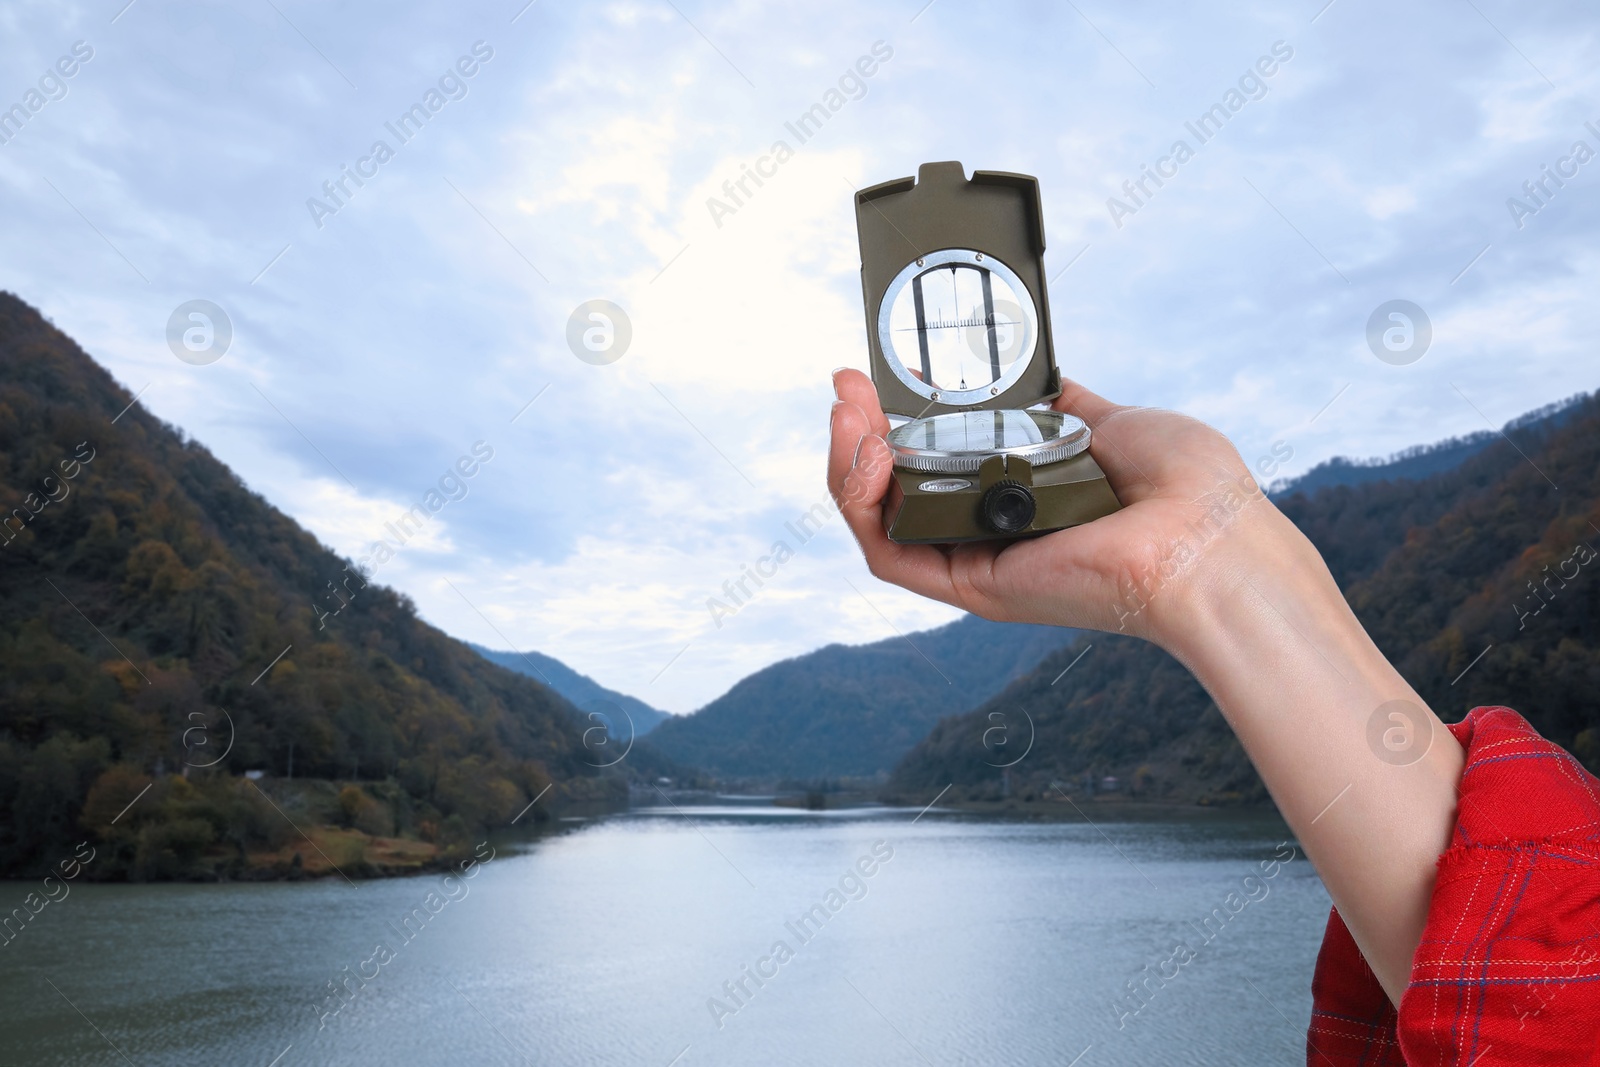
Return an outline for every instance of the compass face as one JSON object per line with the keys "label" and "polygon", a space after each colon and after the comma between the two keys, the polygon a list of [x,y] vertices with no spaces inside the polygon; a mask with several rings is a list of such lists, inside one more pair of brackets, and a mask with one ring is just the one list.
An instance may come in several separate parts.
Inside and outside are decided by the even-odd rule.
{"label": "compass face", "polygon": [[901,270],[884,294],[879,313],[879,343],[891,371],[913,391],[937,403],[956,405],[989,401],[1013,384],[1032,360],[1038,343],[1038,314],[1032,298],[1018,276],[1001,261],[971,249],[947,249],[918,258]]}
{"label": "compass face", "polygon": [[1054,411],[1012,409],[954,412],[918,419],[892,429],[886,438],[897,465],[915,470],[952,473],[976,471],[984,459],[997,454],[1015,455],[1038,465],[1074,456],[1088,447],[1090,436],[1088,426],[1077,417]]}

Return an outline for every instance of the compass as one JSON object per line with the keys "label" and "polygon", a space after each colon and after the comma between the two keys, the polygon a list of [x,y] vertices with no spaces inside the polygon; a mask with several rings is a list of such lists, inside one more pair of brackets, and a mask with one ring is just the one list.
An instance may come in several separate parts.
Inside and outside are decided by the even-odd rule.
{"label": "compass", "polygon": [[1051,335],[1043,262],[1044,237],[1037,179],[1027,175],[977,170],[970,179],[959,162],[923,163],[917,176],[874,185],[855,194],[872,377],[885,413],[907,419],[886,436],[895,468],[884,520],[893,541],[941,543],[1035,535],[1091,521],[1121,507],[1090,452],[1092,429],[1074,415],[1038,408],[1061,391]]}

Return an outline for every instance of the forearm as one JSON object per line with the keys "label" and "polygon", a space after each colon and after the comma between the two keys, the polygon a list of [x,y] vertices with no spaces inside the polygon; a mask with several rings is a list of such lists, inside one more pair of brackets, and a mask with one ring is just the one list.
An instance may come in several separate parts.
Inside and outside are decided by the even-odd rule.
{"label": "forearm", "polygon": [[[870,381],[857,371],[837,372],[828,482],[875,576],[990,618],[1116,629],[1151,639],[1179,657],[1206,686],[1239,737],[1328,888],[1348,929],[1393,1000],[1403,993],[1431,904],[1436,860],[1450,842],[1463,757],[1460,746],[1379,652],[1354,617],[1314,548],[1260,493],[1237,453],[1222,435],[1195,420],[1153,409],[1120,407],[1067,380],[1054,407],[1085,419],[1093,428],[1092,455],[1110,480],[1123,509],[1073,530],[1007,544],[978,542],[951,549],[891,543],[884,532],[881,501],[889,486],[887,423]],[[1417,758],[1384,747],[1385,734],[1405,733],[1406,720],[1388,721],[1390,701],[1405,701],[1427,753]],[[860,492],[846,491],[851,477],[859,478]]]}
{"label": "forearm", "polygon": [[[1264,501],[1194,564],[1195,572],[1160,642],[1196,674],[1231,725],[1325,883],[1341,916],[1391,999],[1398,1005],[1424,926],[1434,885],[1436,860],[1450,842],[1463,752],[1430,709],[1385,659],[1355,618],[1315,549],[1284,517]],[[1393,700],[1411,705],[1385,708]]]}

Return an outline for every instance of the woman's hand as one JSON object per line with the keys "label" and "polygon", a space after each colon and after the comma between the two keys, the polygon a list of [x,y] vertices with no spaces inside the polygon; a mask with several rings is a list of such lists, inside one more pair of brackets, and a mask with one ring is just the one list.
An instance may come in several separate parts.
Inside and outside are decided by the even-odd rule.
{"label": "woman's hand", "polygon": [[956,546],[898,545],[888,539],[883,522],[883,499],[890,483],[892,463],[883,436],[890,428],[870,379],[857,370],[835,371],[828,482],[874,576],[987,618],[1133,633],[1168,647],[1181,647],[1193,618],[1192,597],[1216,568],[1197,565],[1291,528],[1267,501],[1232,445],[1221,434],[1194,419],[1167,411],[1116,405],[1067,380],[1053,408],[1082,418],[1092,429],[1090,453],[1103,470],[1124,509],[1086,525],[1026,540],[974,542]]}
{"label": "woman's hand", "polygon": [[[871,382],[857,370],[836,371],[828,483],[875,576],[991,619],[1038,622],[1131,633],[1159,643],[1193,671],[1227,719],[1319,873],[1364,957],[1396,1005],[1405,989],[1431,901],[1437,859],[1450,841],[1464,753],[1429,708],[1384,658],[1357,621],[1313,545],[1267,500],[1227,439],[1195,420],[1169,412],[1117,406],[1069,382],[1054,407],[1084,419],[1092,428],[1091,450],[1124,508],[1085,525],[1016,542],[979,542],[950,547],[893,544],[883,527],[883,500],[893,469],[883,435],[889,430]],[[1372,727],[1399,705],[1416,728],[1412,750],[1400,753],[1373,748]]]}

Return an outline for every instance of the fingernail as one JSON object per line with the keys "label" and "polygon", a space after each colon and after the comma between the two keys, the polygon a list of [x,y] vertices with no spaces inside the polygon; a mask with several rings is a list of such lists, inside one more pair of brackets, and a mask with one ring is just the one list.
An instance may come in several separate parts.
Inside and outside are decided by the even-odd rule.
{"label": "fingernail", "polygon": [[847,369],[846,367],[839,367],[832,370],[830,377],[837,396],[839,392],[839,388],[837,380],[838,375],[843,371]]}
{"label": "fingernail", "polygon": [[836,400],[831,404],[830,415],[830,425],[836,421],[840,409],[844,406],[844,402],[840,400]]}
{"label": "fingernail", "polygon": [[871,434],[863,434],[858,440],[852,459],[851,468],[853,469],[858,466],[861,453],[865,442]]}

